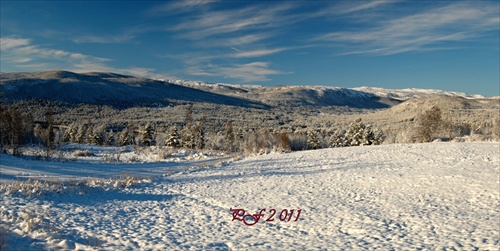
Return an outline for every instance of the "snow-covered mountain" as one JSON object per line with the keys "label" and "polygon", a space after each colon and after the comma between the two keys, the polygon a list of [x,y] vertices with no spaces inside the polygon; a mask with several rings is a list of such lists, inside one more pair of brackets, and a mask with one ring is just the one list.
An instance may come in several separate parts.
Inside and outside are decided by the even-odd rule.
{"label": "snow-covered mountain", "polygon": [[[197,81],[179,80],[167,80],[167,82],[212,92],[228,95],[249,98],[263,102],[272,105],[296,104],[303,105],[343,105],[359,107],[361,101],[371,100],[372,102],[372,108],[383,108],[392,106],[413,98],[424,98],[438,96],[443,96],[460,98],[464,98],[469,100],[480,99],[499,99],[499,96],[491,97],[486,97],[482,95],[459,92],[430,89],[407,88],[405,89],[390,89],[375,87],[366,87],[348,88],[325,86],[288,86],[284,85],[267,87],[258,85],[250,85],[219,83],[210,83]],[[366,107],[366,103],[361,106]],[[374,100],[377,104],[373,104]]]}
{"label": "snow-covered mountain", "polygon": [[7,100],[29,100],[33,99],[50,100],[70,104],[77,104],[84,103],[89,104],[108,105],[121,108],[135,106],[146,106],[167,105],[173,100],[196,102],[205,102],[246,107],[257,107],[261,108],[266,106],[260,103],[241,98],[228,96],[161,81],[109,73],[90,73],[80,74],[64,71],[50,71],[35,73],[0,73],[0,92],[3,92]]}
{"label": "snow-covered mountain", "polygon": [[0,89],[8,100],[47,99],[72,104],[87,103],[123,107],[136,106],[167,105],[173,100],[195,102],[204,102],[236,106],[262,108],[270,107],[327,106],[342,106],[373,109],[388,108],[409,99],[441,95],[471,99],[484,99],[484,96],[448,91],[421,89],[402,89],[398,90],[369,87],[349,88],[318,86],[277,86],[267,87],[256,85],[243,85],[180,80],[155,80],[122,75],[113,73],[75,73],[64,71],[49,71],[34,73],[0,73]]}
{"label": "snow-covered mountain", "polygon": [[373,87],[365,87],[352,88],[355,90],[361,91],[367,93],[371,93],[377,96],[382,97],[391,98],[401,100],[407,100],[413,98],[418,98],[434,96],[438,95],[456,97],[460,97],[468,99],[484,99],[488,97],[476,94],[469,94],[461,92],[446,91],[433,89],[420,89],[416,88],[396,89],[389,89]]}

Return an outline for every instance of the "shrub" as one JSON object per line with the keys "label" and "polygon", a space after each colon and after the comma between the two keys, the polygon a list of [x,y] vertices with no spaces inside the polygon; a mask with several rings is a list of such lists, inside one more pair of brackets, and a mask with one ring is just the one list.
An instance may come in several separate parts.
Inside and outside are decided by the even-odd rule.
{"label": "shrub", "polygon": [[430,142],[437,136],[436,134],[440,131],[442,121],[441,112],[440,108],[435,106],[428,110],[423,113],[419,114],[416,121],[416,133],[414,137],[414,142]]}
{"label": "shrub", "polygon": [[330,147],[342,147],[351,146],[374,145],[378,145],[382,143],[384,139],[384,133],[380,130],[374,130],[371,125],[365,125],[359,118],[352,122],[347,130],[337,129],[330,138],[329,143]]}
{"label": "shrub", "polygon": [[88,157],[93,156],[93,153],[91,151],[87,150],[77,150],[73,152],[73,156],[76,157]]}
{"label": "shrub", "polygon": [[321,148],[321,145],[318,136],[316,132],[312,130],[308,130],[307,133],[307,141],[308,149],[317,149]]}
{"label": "shrub", "polygon": [[287,133],[280,133],[277,145],[278,149],[282,151],[290,151],[291,149],[291,143],[290,138],[289,138]]}

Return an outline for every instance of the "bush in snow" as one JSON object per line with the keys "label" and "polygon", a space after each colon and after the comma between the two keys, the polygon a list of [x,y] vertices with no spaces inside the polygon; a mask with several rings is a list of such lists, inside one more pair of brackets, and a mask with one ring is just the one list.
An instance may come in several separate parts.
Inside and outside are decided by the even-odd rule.
{"label": "bush in snow", "polygon": [[129,176],[119,178],[111,179],[103,179],[93,178],[81,181],[54,181],[34,180],[30,179],[25,181],[17,181],[10,183],[6,183],[0,184],[0,193],[6,195],[19,195],[31,197],[37,196],[41,196],[55,193],[59,194],[66,193],[76,193],[83,194],[88,189],[95,188],[105,190],[114,190],[127,188],[138,184],[151,182],[152,180]]}
{"label": "bush in snow", "polygon": [[430,142],[434,139],[441,128],[442,121],[441,112],[440,108],[435,106],[428,110],[422,113],[417,116],[416,126],[416,130],[414,138],[414,141],[419,142]]}
{"label": "bush in snow", "polygon": [[93,156],[93,153],[89,150],[77,150],[73,152],[73,156],[76,157],[88,157]]}
{"label": "bush in snow", "polygon": [[290,138],[289,138],[287,133],[280,133],[278,137],[278,139],[277,146],[279,150],[287,152],[291,150],[291,143]]}
{"label": "bush in snow", "polygon": [[288,134],[290,141],[290,146],[292,151],[299,151],[307,149],[307,135],[304,133],[293,133],[289,135]]}
{"label": "bush in snow", "polygon": [[343,147],[347,146],[346,143],[345,137],[346,131],[343,129],[338,129],[330,136],[329,143],[329,147]]}
{"label": "bush in snow", "polygon": [[329,143],[330,147],[360,146],[365,145],[377,145],[382,143],[384,138],[383,133],[379,130],[377,131],[373,130],[371,125],[365,125],[359,118],[352,122],[349,127],[347,131],[338,128],[330,138]]}
{"label": "bush in snow", "polygon": [[307,133],[307,139],[308,149],[317,149],[321,148],[321,146],[320,141],[316,132],[312,130],[308,130]]}

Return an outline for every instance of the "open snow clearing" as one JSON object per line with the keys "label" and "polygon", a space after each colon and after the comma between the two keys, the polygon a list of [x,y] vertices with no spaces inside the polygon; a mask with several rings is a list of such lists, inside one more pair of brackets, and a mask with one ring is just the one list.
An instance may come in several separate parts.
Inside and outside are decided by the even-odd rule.
{"label": "open snow clearing", "polygon": [[[186,169],[167,176],[156,176],[152,182],[117,190],[86,190],[82,193],[51,193],[40,196],[5,195],[1,196],[0,219],[4,229],[0,241],[3,250],[49,249],[106,250],[309,250],[369,249],[398,250],[408,249],[433,250],[437,249],[484,250],[498,250],[500,246],[500,143],[429,143],[424,144],[390,145],[327,149],[250,157],[237,161],[206,167]],[[46,166],[37,170],[45,170],[65,164],[16,159],[1,155],[2,174],[22,170],[28,177],[32,166]],[[134,174],[133,167],[128,165],[127,172]],[[234,209],[241,209],[236,215]]]}

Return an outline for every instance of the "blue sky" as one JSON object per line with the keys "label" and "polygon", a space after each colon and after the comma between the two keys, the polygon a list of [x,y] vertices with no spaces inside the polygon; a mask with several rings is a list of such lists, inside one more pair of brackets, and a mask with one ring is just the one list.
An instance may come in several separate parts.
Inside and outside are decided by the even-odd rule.
{"label": "blue sky", "polygon": [[179,1],[1,1],[1,72],[36,71],[61,69],[79,72],[97,71],[114,72],[150,78],[196,80],[214,82],[268,85],[320,85],[350,87],[366,86],[390,88],[426,88],[458,91],[489,96],[500,96],[500,57],[499,40],[500,12],[499,1],[219,1],[201,0]]}

